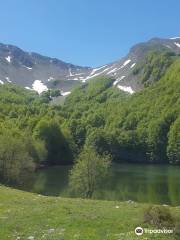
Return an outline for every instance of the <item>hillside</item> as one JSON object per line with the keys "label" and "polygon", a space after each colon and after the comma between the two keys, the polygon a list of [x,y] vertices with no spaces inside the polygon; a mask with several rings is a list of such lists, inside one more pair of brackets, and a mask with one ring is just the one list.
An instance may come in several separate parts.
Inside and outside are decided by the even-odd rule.
{"label": "hillside", "polygon": [[0,84],[8,83],[12,83],[20,85],[28,89],[32,89],[40,93],[49,89],[60,89],[62,93],[67,94],[73,90],[76,86],[89,81],[95,77],[102,76],[112,77],[117,81],[116,86],[122,90],[132,93],[141,90],[144,86],[141,81],[138,81],[141,75],[134,74],[135,67],[145,61],[148,54],[153,51],[158,51],[161,53],[170,53],[178,56],[180,53],[180,38],[165,39],[155,38],[143,43],[139,43],[132,47],[127,55],[122,58],[95,68],[78,66],[58,59],[45,56],[32,52],[27,52],[15,46],[0,43]]}
{"label": "hillside", "polygon": [[30,91],[18,86],[9,83],[0,86],[0,96],[1,100],[0,105],[0,179],[1,183],[7,182],[10,184],[23,181],[23,179],[42,165],[68,164],[73,162],[76,147],[75,147],[71,136],[67,128],[61,126],[65,119],[60,106],[49,105],[50,101],[48,94],[43,94],[40,96],[34,92]]}
{"label": "hillside", "polygon": [[[64,240],[70,240],[74,239],[83,240],[121,240],[140,239],[135,235],[134,230],[137,226],[141,226],[145,228],[154,229],[154,227],[143,223],[143,211],[149,205],[129,202],[84,200],[80,199],[69,199],[58,197],[47,197],[35,194],[23,192],[13,189],[0,186],[0,224],[1,228],[0,235],[0,239],[7,240],[11,239],[22,240]],[[173,240],[175,236],[171,234],[144,234],[141,239],[166,239]],[[180,207],[171,207],[170,209],[172,213],[176,218],[180,217]]]}
{"label": "hillside", "polygon": [[[18,187],[34,172],[41,168],[57,165],[73,164],[86,146],[93,150],[95,155],[103,156],[108,154],[112,156],[112,160],[121,163],[146,163],[180,164],[180,61],[178,56],[166,51],[154,51],[149,53],[133,68],[132,73],[143,87],[140,92],[130,94],[117,88],[117,79],[109,76],[98,76],[76,87],[65,100],[64,105],[53,104],[52,100],[57,93],[54,89],[40,94],[11,83],[0,84],[0,183]],[[52,239],[56,240],[71,239],[88,240],[116,240],[137,239],[134,232],[135,227],[140,226],[150,229],[158,228],[157,226],[145,224],[143,219],[144,211],[148,204],[135,203],[131,200],[126,202],[110,201],[102,201],[43,196],[0,186],[0,239],[33,240]],[[149,235],[144,234],[141,239],[179,239],[174,235]],[[180,218],[180,207],[165,207],[170,210],[176,220]]]}
{"label": "hillside", "polygon": [[[29,52],[24,51],[16,46],[4,44],[1,43],[0,46],[0,84],[10,82],[15,83],[29,89],[33,89],[40,93],[44,90],[46,90],[55,86],[65,91],[69,90],[73,84],[77,84],[81,77],[86,76],[92,69],[87,67],[82,67],[61,61],[61,60],[54,58],[43,56],[37,53]],[[67,83],[63,81],[68,79]]]}
{"label": "hillside", "polygon": [[[79,88],[70,95],[65,102],[64,111],[68,113],[68,125],[76,142],[80,147],[84,144],[91,144],[101,153],[107,151],[113,155],[115,161],[119,161],[164,163],[179,163],[180,157],[180,150],[179,146],[180,140],[179,132],[180,100],[180,60],[176,60],[167,70],[162,78],[158,81],[153,83],[142,91],[131,96],[124,94],[123,92],[119,93],[116,88],[112,85],[113,80],[100,78],[95,79],[83,87]],[[106,87],[103,85],[107,82]]]}
{"label": "hillside", "polygon": [[154,62],[159,58],[153,53],[151,60],[143,66],[150,66],[151,71],[150,74],[152,81],[145,78],[148,84],[143,90],[132,95],[119,90],[114,85],[115,79],[107,77],[97,77],[75,89],[66,99],[64,105],[62,106],[52,104],[52,91],[43,93],[39,95],[34,92],[12,84],[11,83],[0,85],[0,96],[1,100],[0,107],[0,174],[1,182],[21,182],[23,178],[43,165],[48,166],[62,164],[72,164],[85,146],[93,147],[97,153],[101,155],[109,153],[112,157],[112,160],[119,163],[123,162],[138,163],[136,162],[149,163],[180,164],[180,131],[179,127],[180,105],[180,61],[177,56],[172,58],[166,62],[164,56],[162,62],[168,63],[165,70],[159,72],[161,64],[157,66]]}

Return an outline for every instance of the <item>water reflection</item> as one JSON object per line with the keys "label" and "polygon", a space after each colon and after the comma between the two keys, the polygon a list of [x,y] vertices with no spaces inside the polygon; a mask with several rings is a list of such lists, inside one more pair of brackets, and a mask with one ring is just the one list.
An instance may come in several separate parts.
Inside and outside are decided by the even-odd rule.
{"label": "water reflection", "polygon": [[[110,174],[106,181],[94,194],[94,198],[110,200],[131,200],[139,202],[157,203],[164,204],[180,205],[180,166],[149,165],[131,164],[113,164],[111,169]],[[68,173],[72,166],[60,166],[56,167],[53,167],[39,171],[32,176],[30,181],[24,183],[21,187],[26,190],[43,194],[48,195],[52,195],[57,196],[59,195],[69,197],[70,195],[68,187]]]}

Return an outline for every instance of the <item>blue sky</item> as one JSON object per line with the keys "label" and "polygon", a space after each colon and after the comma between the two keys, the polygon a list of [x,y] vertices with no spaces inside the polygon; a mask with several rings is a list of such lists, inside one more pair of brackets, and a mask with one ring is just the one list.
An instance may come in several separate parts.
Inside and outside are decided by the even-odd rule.
{"label": "blue sky", "polygon": [[148,40],[153,37],[159,37],[166,38],[180,35],[180,1],[178,0],[119,0],[0,0],[1,11],[0,12],[0,42],[5,43],[14,44],[25,50],[37,52],[69,62],[85,66],[99,66],[116,60],[127,54],[130,47],[136,43]]}

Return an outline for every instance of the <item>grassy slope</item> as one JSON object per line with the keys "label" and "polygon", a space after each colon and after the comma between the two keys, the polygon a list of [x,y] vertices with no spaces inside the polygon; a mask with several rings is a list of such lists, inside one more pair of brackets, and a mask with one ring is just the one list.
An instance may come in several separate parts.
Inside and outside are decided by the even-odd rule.
{"label": "grassy slope", "polygon": [[[81,200],[83,199],[69,199],[57,197],[46,197],[13,189],[0,186],[0,240],[13,239],[28,239],[28,237],[33,236],[35,240],[45,239],[54,240],[117,240],[124,239],[122,240],[140,239],[134,233],[134,228],[139,225],[146,227],[142,222],[143,216],[143,210],[147,205],[143,204],[109,201]],[[154,236],[145,234],[141,239],[173,239],[172,236],[159,235]],[[180,208],[171,208],[172,213],[180,217]],[[115,207],[119,205],[119,209]]]}

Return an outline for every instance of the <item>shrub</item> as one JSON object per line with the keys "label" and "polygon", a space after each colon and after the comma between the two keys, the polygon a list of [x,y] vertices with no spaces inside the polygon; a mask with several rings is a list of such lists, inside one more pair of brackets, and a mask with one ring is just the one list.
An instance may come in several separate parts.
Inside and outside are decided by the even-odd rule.
{"label": "shrub", "polygon": [[167,207],[159,206],[149,206],[144,212],[144,222],[155,226],[158,228],[174,228],[175,224],[175,221],[173,217],[170,212],[170,211]]}
{"label": "shrub", "polygon": [[111,157],[108,155],[104,155],[102,156],[98,154],[97,153],[92,146],[86,146],[80,154],[78,159],[76,163],[71,171],[70,176],[70,187],[71,189],[74,193],[79,195],[84,198],[92,198],[94,192],[97,188],[104,180],[106,178],[111,161]]}
{"label": "shrub", "polygon": [[27,175],[35,170],[35,164],[32,157],[29,153],[26,145],[23,140],[23,139],[15,137],[9,136],[1,136],[0,134],[0,179],[3,181],[11,183],[12,182],[21,182],[24,178]]}
{"label": "shrub", "polygon": [[180,221],[177,221],[175,227],[174,236],[175,234],[175,239],[178,239],[176,240],[180,239]]}

